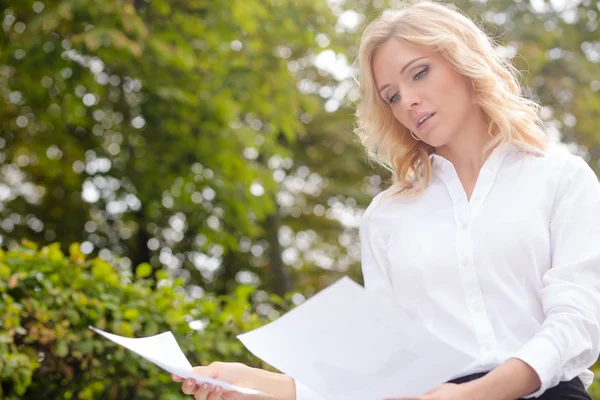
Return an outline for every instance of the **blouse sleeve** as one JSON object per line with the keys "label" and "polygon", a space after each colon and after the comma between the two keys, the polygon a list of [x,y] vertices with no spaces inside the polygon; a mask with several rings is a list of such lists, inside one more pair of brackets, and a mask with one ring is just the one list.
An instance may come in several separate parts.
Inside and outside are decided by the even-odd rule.
{"label": "blouse sleeve", "polygon": [[361,250],[361,265],[365,289],[371,291],[375,291],[391,299],[392,297],[392,287],[390,277],[390,267],[388,259],[385,253],[385,243],[380,231],[375,224],[373,215],[383,198],[383,193],[375,197],[363,215],[360,225],[359,231]]}
{"label": "blouse sleeve", "polygon": [[[376,196],[362,216],[359,231],[361,251],[361,263],[366,290],[375,290],[387,294],[391,294],[391,288],[386,270],[387,263],[383,251],[382,245],[383,241],[377,231],[370,226],[372,214],[380,200],[382,195]],[[296,400],[324,400],[323,398],[299,381],[295,381],[296,389]]]}
{"label": "blouse sleeve", "polygon": [[512,356],[529,364],[537,373],[541,382],[540,388],[525,398],[538,397],[548,389],[558,384],[562,380],[570,380],[583,372],[597,360],[600,348],[600,185],[594,173],[581,157],[568,155],[563,166],[553,206],[550,224],[551,256],[552,267],[543,275],[542,288],[539,294],[546,318],[539,332]]}

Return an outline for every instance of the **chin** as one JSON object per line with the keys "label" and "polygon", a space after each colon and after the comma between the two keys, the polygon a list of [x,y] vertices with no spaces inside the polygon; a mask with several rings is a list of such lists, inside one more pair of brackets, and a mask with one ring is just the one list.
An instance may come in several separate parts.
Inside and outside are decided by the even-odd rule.
{"label": "chin", "polygon": [[445,146],[448,142],[448,138],[446,137],[441,137],[439,136],[428,134],[423,139],[424,142],[433,147],[437,148]]}

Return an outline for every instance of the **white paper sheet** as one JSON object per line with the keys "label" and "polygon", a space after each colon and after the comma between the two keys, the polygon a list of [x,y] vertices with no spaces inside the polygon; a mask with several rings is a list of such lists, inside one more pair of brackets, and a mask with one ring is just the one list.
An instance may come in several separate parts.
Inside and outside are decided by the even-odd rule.
{"label": "white paper sheet", "polygon": [[256,395],[271,396],[271,395],[255,390],[232,385],[227,382],[222,381],[199,375],[194,372],[193,368],[181,350],[173,335],[170,331],[159,334],[154,336],[142,338],[128,338],[106,332],[91,326],[89,328],[108,339],[134,352],[163,369],[182,378],[190,378],[195,379],[198,384],[207,383],[222,387],[226,390],[235,391],[242,393]]}
{"label": "white paper sheet", "polygon": [[419,396],[446,381],[473,362],[474,358],[461,352],[428,331],[404,311],[389,300],[367,291],[349,278],[343,278],[270,324],[238,336],[247,349],[264,361],[309,387],[327,400],[380,400],[386,398]]}

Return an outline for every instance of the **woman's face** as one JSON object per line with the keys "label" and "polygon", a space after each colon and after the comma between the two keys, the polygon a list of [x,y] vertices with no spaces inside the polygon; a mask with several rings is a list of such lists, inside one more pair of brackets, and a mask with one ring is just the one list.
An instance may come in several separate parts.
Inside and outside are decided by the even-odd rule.
{"label": "woman's face", "polygon": [[471,125],[469,121],[481,110],[473,102],[474,92],[470,80],[453,70],[448,62],[439,54],[423,50],[392,37],[375,52],[372,65],[376,87],[382,99],[388,103],[396,119],[422,141],[436,148],[444,146],[451,142],[463,131]]}

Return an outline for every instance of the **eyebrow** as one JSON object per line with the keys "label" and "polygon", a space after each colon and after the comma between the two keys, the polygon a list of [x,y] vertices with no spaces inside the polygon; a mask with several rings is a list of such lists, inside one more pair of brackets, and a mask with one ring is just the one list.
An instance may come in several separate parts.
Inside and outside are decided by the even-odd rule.
{"label": "eyebrow", "polygon": [[[427,57],[425,56],[421,56],[423,57],[418,57],[412,60],[402,67],[400,74],[401,75],[403,74],[408,67],[417,61],[422,59]],[[385,89],[391,85],[389,84],[387,84],[378,89],[378,91],[381,95],[381,92]]]}

